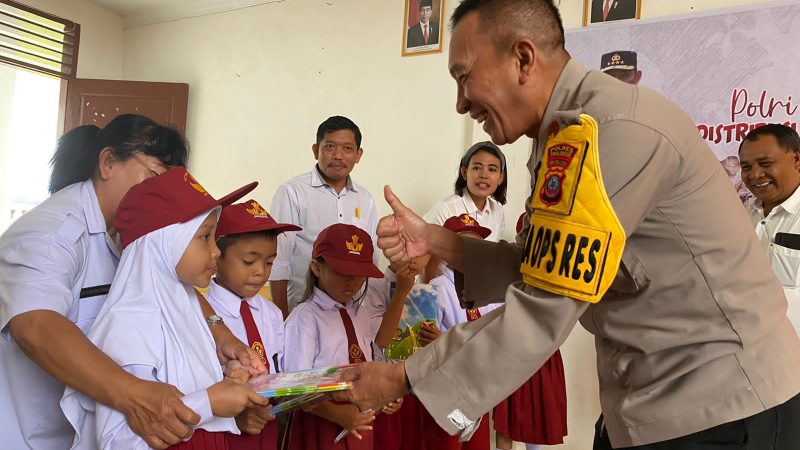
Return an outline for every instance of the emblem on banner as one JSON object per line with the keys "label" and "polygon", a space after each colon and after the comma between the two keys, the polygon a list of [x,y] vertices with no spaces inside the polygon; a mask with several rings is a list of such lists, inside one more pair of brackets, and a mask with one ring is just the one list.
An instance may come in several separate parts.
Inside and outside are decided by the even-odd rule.
{"label": "emblem on banner", "polygon": [[356,234],[351,236],[351,241],[346,242],[346,247],[349,253],[357,255],[361,255],[361,251],[364,244],[359,242],[359,238]]}

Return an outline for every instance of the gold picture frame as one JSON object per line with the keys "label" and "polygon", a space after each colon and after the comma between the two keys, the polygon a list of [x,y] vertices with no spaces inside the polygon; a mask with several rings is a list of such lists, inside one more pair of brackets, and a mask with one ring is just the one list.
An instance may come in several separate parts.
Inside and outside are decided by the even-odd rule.
{"label": "gold picture frame", "polygon": [[[641,16],[641,0],[588,0],[584,0],[583,25],[585,27],[591,25],[613,22],[633,20],[638,20]],[[608,1],[609,5],[608,12],[604,15],[605,4]]]}
{"label": "gold picture frame", "polygon": [[445,6],[445,0],[406,0],[405,3],[402,39],[402,56],[415,56],[442,52],[443,31],[442,18]]}

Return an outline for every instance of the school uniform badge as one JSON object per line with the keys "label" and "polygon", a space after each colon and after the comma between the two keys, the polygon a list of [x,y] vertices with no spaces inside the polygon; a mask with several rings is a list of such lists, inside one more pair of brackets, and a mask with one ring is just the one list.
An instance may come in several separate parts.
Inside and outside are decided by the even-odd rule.
{"label": "school uniform badge", "polygon": [[266,365],[268,364],[266,359],[265,350],[265,349],[262,343],[258,341],[256,341],[252,343],[251,347],[258,355],[262,362]]}
{"label": "school uniform badge", "polygon": [[262,218],[264,219],[269,218],[269,214],[259,203],[255,201],[250,201],[250,208],[245,208],[246,212],[255,218]]}
{"label": "school uniform badge", "polygon": [[359,363],[365,361],[363,352],[357,344],[354,343],[349,346],[349,354],[351,363]]}
{"label": "school uniform badge", "polygon": [[600,300],[610,286],[619,267],[626,240],[625,233],[611,205],[603,184],[598,152],[598,123],[591,117],[582,113],[577,124],[554,130],[547,140],[541,162],[537,169],[536,182],[531,201],[530,227],[523,251],[521,270],[525,283],[548,292],[594,303]]}
{"label": "school uniform badge", "polygon": [[364,245],[363,243],[359,242],[359,237],[356,235],[352,235],[351,240],[345,243],[348,253],[356,255],[360,255]]}

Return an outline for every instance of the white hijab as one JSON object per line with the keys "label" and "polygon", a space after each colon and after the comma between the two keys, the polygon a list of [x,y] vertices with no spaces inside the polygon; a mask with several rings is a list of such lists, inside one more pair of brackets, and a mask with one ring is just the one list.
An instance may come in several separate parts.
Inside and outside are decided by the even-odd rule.
{"label": "white hijab", "polygon": [[[140,237],[125,248],[108,296],[88,334],[89,340],[121,366],[144,366],[152,368],[156,380],[176,386],[184,395],[203,390],[223,379],[223,372],[217,357],[213,338],[204,319],[193,287],[179,281],[176,267],[189,243],[209,213],[220,214],[218,207],[184,223],[173,224]],[[89,399],[68,387],[60,404],[67,418],[77,431],[76,444],[84,432],[95,434],[95,423],[99,432],[98,441],[110,430],[126,424],[123,414],[97,404],[95,421],[86,416],[96,410]],[[202,425],[207,431],[236,431],[236,426],[231,418]],[[90,434],[84,441],[93,439]]]}

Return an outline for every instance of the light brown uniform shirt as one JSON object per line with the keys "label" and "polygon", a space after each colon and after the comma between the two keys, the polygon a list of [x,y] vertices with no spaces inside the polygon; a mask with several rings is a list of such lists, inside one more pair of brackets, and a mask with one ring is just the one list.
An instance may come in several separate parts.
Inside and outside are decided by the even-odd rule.
{"label": "light brown uniform shirt", "polygon": [[692,120],[669,100],[649,89],[627,85],[597,71],[587,72],[578,62],[570,61],[563,71],[552,94],[537,138],[536,155],[542,155],[549,125],[556,119],[562,126],[575,123],[580,112],[589,114],[599,122],[599,157],[606,190],[627,237],[622,263],[611,288],[600,302],[592,305],[531,288],[520,281],[521,241],[528,229],[517,238],[518,244],[463,240],[464,260],[463,303],[473,308],[494,301],[505,292],[506,305],[476,321],[456,327],[406,361],[406,370],[413,390],[442,427],[455,434],[465,425],[458,418],[477,419],[524,383],[563,342],[578,320],[596,338],[601,403],[610,440],[618,448],[672,439],[755,414],[784,402],[800,392],[800,341],[786,315],[787,302],[725,172],[699,135]]}

